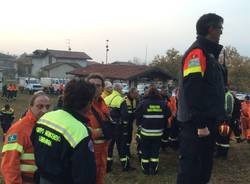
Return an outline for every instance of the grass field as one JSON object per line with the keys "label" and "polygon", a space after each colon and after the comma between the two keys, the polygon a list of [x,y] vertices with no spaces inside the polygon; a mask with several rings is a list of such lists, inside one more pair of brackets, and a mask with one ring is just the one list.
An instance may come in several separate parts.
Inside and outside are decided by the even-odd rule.
{"label": "grass field", "polygon": [[[132,154],[131,165],[137,168],[135,171],[127,172],[121,172],[121,168],[117,157],[114,158],[114,165],[112,173],[107,174],[106,180],[106,184],[174,184],[178,167],[178,152],[168,149],[160,154],[160,159],[159,174],[156,176],[146,176],[141,173],[140,166],[139,162],[137,160],[135,150],[135,142],[133,142],[132,150]],[[215,160],[213,172],[210,184],[250,184],[250,146],[246,142],[239,144],[235,143],[235,141],[231,141],[231,147],[229,153],[228,160]],[[27,108],[30,95],[21,95],[14,101],[10,103],[15,110],[16,118],[19,118],[22,113]],[[52,107],[55,103],[57,98],[54,96],[51,97],[52,101]],[[2,99],[0,101],[0,106],[2,106],[7,102]],[[0,139],[2,140],[2,131]],[[0,142],[1,144],[2,147],[2,142]]]}

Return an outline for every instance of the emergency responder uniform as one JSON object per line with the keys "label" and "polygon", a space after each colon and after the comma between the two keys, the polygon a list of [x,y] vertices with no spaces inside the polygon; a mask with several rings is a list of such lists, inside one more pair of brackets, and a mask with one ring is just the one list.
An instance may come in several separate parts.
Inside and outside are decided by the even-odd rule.
{"label": "emergency responder uniform", "polygon": [[13,97],[16,98],[17,96],[17,86],[15,85],[12,86],[13,93]]}
{"label": "emergency responder uniform", "polygon": [[107,172],[109,172],[112,170],[113,156],[113,152],[114,144],[117,144],[116,145],[122,166],[123,171],[127,171],[130,167],[129,162],[129,158],[126,151],[126,147],[127,133],[124,129],[124,124],[127,124],[128,116],[128,111],[126,103],[124,99],[119,92],[114,89],[111,95],[108,96],[104,99],[106,104],[110,109],[110,114],[114,124],[114,135],[109,145],[108,151],[107,166]]}
{"label": "emergency responder uniform", "polygon": [[30,138],[31,133],[36,121],[36,119],[30,110],[29,110],[24,117],[16,122],[7,132],[2,151],[3,157],[2,156],[1,170],[6,184],[30,184],[34,183],[34,174],[37,168],[35,164],[33,148]]}
{"label": "emergency responder uniform", "polygon": [[[222,46],[209,40],[202,36],[198,36],[197,39],[187,51],[184,55],[181,67],[179,82],[179,94],[178,101],[177,118],[180,123],[181,129],[180,136],[180,169],[177,178],[177,184],[199,184],[208,183],[211,174],[215,141],[215,135],[216,125],[218,121],[217,117],[224,118],[225,114],[224,104],[225,106],[224,77],[224,70],[222,66],[218,61],[218,58],[222,48]],[[205,137],[199,137],[197,134],[197,129],[201,129],[206,127],[209,129],[210,134]]]}
{"label": "emergency responder uniform", "polygon": [[[88,126],[92,131],[92,136],[91,134],[94,144],[94,151],[96,163],[96,170],[97,168],[96,177],[96,184],[104,184],[104,178],[106,173],[106,169],[108,153],[108,140],[106,140],[101,132],[101,127],[99,122],[98,121],[99,117],[102,120],[107,120],[107,115],[108,117],[109,110],[104,101],[102,97],[100,97],[96,100],[92,100],[92,106],[91,111],[89,111],[85,116],[89,119]],[[98,113],[98,117],[96,117],[95,113]]]}
{"label": "emergency responder uniform", "polygon": [[168,122],[170,127],[170,131],[168,141],[169,139],[169,146],[174,149],[178,149],[179,145],[178,137],[179,135],[179,125],[176,117],[177,111],[177,101],[176,96],[171,96],[169,99],[168,106],[170,109],[172,114],[170,118],[168,118]]}
{"label": "emergency responder uniform", "polygon": [[241,114],[240,119],[242,131],[242,133],[244,137],[248,142],[249,144],[250,142],[250,104],[249,97],[247,97],[246,101],[242,102],[241,105]]}
{"label": "emergency responder uniform", "polygon": [[138,107],[135,112],[137,121],[141,127],[140,133],[141,139],[141,152],[142,150],[141,159],[141,165],[143,173],[147,174],[156,174],[158,170],[159,158],[159,151],[161,144],[161,138],[166,127],[166,123],[169,116],[170,117],[171,113],[170,111],[163,100],[159,99],[148,98],[148,99],[142,101]]}
{"label": "emergency responder uniform", "polygon": [[232,127],[232,117],[234,101],[234,98],[230,91],[227,91],[225,94],[225,104],[226,118],[225,122],[222,122],[226,124],[218,124],[216,140],[216,157],[220,157],[227,158],[228,150],[230,146],[229,142],[230,136],[231,130],[230,132],[230,127]]}
{"label": "emergency responder uniform", "polygon": [[105,99],[105,98],[111,94],[110,92],[104,89],[104,91],[103,91],[101,96]]}
{"label": "emergency responder uniform", "polygon": [[129,95],[125,97],[126,105],[127,103],[128,112],[129,116],[128,114],[128,120],[126,125],[126,122],[124,122],[124,128],[125,132],[127,129],[127,136],[126,147],[126,151],[128,156],[131,157],[130,146],[132,141],[133,127],[133,122],[135,118],[134,111],[135,111],[137,102],[136,99],[133,99],[129,97]]}
{"label": "emergency responder uniform", "polygon": [[7,90],[7,100],[12,99],[12,85],[10,85],[12,84],[8,85]]}
{"label": "emergency responder uniform", "polygon": [[[141,145],[142,141],[141,136],[141,132],[140,134],[141,130],[141,123],[138,121],[140,121],[137,117],[136,119],[136,126],[137,124],[136,136],[137,150],[137,154],[139,162],[141,162],[141,154],[142,156]],[[148,99],[147,95],[144,94],[144,95],[141,101],[140,102],[143,100],[144,100]],[[136,113],[135,116],[136,118]],[[137,107],[138,109],[138,106]]]}
{"label": "emergency responder uniform", "polygon": [[233,98],[234,96],[234,106],[232,116],[232,130],[233,130],[236,141],[239,143],[243,141],[241,137],[240,119],[240,117],[241,111],[240,113],[241,107],[241,102],[234,94]]}
{"label": "emergency responder uniform", "polygon": [[76,112],[64,109],[50,112],[42,116],[37,122],[32,132],[31,139],[33,143],[35,156],[39,174],[40,176],[40,184],[74,184],[78,183],[91,184],[96,184],[96,169],[93,146],[93,142],[90,138],[89,130],[84,123],[86,123],[86,119]]}
{"label": "emergency responder uniform", "polygon": [[[170,130],[172,121],[172,117],[170,116],[165,123],[166,123],[165,127],[166,127],[164,130],[163,134],[161,138],[161,149],[164,150],[169,146],[169,142]],[[166,93],[165,88],[162,95],[161,93],[162,98],[165,103],[165,105],[169,107],[169,109],[171,105],[170,104],[168,95]]]}
{"label": "emergency responder uniform", "polygon": [[10,106],[9,108],[3,107],[0,112],[0,118],[1,126],[3,130],[4,135],[4,137],[10,127],[12,122],[14,119],[14,108],[13,110]]}

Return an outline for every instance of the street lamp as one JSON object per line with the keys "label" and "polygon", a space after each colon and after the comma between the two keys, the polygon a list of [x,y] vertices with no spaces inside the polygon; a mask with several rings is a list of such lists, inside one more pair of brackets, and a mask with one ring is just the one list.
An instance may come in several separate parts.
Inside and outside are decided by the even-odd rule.
{"label": "street lamp", "polygon": [[106,65],[108,62],[108,57],[109,45],[108,44],[109,40],[106,40]]}

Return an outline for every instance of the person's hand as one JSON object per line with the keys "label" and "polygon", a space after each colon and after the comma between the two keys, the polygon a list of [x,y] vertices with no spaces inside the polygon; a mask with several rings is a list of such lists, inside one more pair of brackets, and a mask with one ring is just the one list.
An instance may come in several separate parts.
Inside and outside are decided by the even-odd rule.
{"label": "person's hand", "polygon": [[205,128],[201,128],[197,130],[197,133],[199,137],[205,137],[209,135],[210,133],[210,132],[206,126]]}

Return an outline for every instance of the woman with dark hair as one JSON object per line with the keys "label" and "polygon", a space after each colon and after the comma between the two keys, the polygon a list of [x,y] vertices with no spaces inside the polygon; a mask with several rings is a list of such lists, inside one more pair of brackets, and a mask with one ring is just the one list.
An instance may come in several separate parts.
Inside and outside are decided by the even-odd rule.
{"label": "woman with dark hair", "polygon": [[93,143],[91,139],[89,130],[86,124],[88,120],[85,118],[86,112],[90,111],[91,104],[96,90],[94,85],[79,79],[74,79],[67,83],[64,91],[63,100],[63,108],[55,111],[50,112],[42,116],[38,121],[32,132],[32,139],[38,172],[40,176],[40,184],[74,184],[78,183],[91,184],[96,184],[96,167],[93,147]]}
{"label": "woman with dark hair", "polygon": [[158,172],[159,156],[159,151],[161,143],[161,138],[166,127],[166,123],[168,118],[171,114],[169,109],[166,105],[159,92],[155,86],[151,85],[147,94],[147,98],[142,101],[139,105],[135,112],[135,114],[137,121],[137,125],[141,127],[139,133],[141,137],[141,143],[140,147],[141,151],[141,163],[142,169],[144,174],[148,175],[150,174],[154,175]]}

